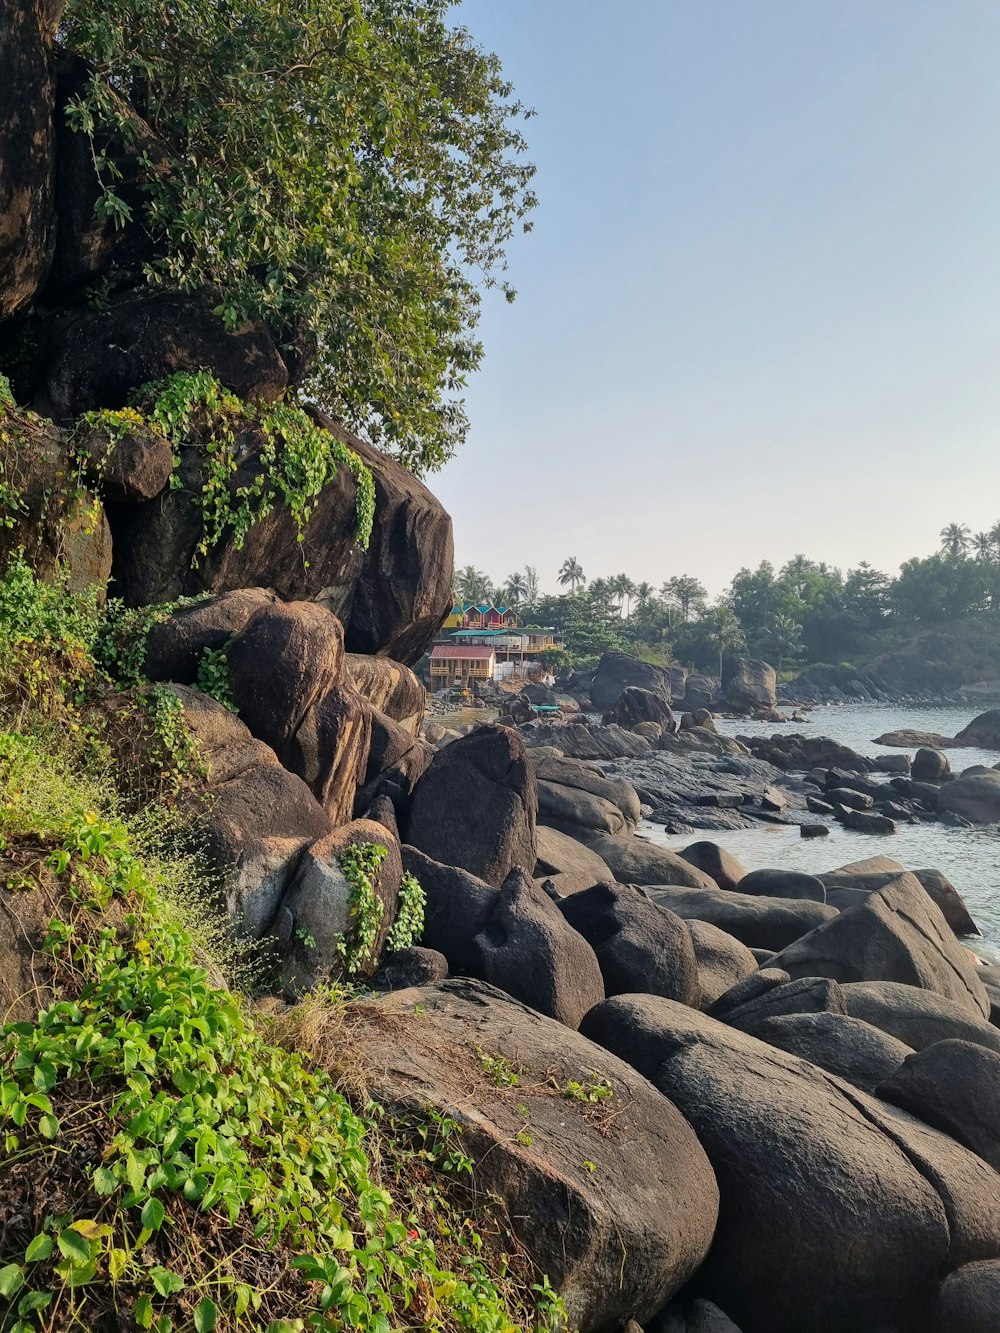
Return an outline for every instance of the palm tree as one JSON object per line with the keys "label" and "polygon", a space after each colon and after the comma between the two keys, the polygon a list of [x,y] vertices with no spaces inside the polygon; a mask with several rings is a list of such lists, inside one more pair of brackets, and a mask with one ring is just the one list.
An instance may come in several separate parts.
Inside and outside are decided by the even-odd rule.
{"label": "palm tree", "polygon": [[575,593],[578,584],[586,583],[584,572],[576,557],[571,557],[563,562],[558,575],[558,581],[561,586],[571,585],[571,590]]}
{"label": "palm tree", "polygon": [[517,571],[507,577],[503,589],[503,598],[516,607],[526,597],[527,589],[526,581],[523,575]]}
{"label": "palm tree", "polygon": [[795,656],[801,648],[801,641],[802,626],[794,621],[791,616],[783,613],[775,616],[769,635],[778,653],[777,675],[780,680],[785,658]]}
{"label": "palm tree", "polygon": [[635,584],[626,574],[622,573],[612,577],[609,582],[613,594],[618,598],[620,615],[623,611],[625,601],[631,599],[635,592]]}
{"label": "palm tree", "polygon": [[494,592],[489,576],[483,572],[477,570],[471,564],[455,572],[455,590],[458,594],[456,601],[460,600],[469,603],[478,603],[493,600]]}
{"label": "palm tree", "polygon": [[977,559],[985,563],[991,562],[995,554],[995,540],[992,532],[982,531],[974,534],[971,540],[971,544]]}
{"label": "palm tree", "polygon": [[525,587],[524,599],[530,606],[538,601],[540,589],[538,574],[536,568],[526,564],[523,575]]}
{"label": "palm tree", "polygon": [[721,684],[724,654],[727,649],[741,647],[745,641],[742,629],[737,618],[732,610],[724,604],[720,603],[707,612],[711,627],[711,637],[717,647],[718,655],[718,673]]}
{"label": "palm tree", "polygon": [[636,585],[635,590],[636,603],[637,609],[645,607],[652,597],[655,591],[654,587],[649,582],[643,581]]}
{"label": "palm tree", "polygon": [[955,559],[963,556],[967,553],[969,546],[970,530],[965,524],[950,523],[940,531],[941,551]]}
{"label": "palm tree", "polygon": [[588,595],[591,602],[601,607],[610,608],[610,599],[616,594],[612,581],[601,578],[595,578],[588,587]]}

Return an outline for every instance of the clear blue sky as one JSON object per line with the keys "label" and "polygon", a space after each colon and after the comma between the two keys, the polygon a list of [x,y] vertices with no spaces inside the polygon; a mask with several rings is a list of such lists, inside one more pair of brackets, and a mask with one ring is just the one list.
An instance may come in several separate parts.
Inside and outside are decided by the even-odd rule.
{"label": "clear blue sky", "polygon": [[510,249],[516,304],[489,301],[482,325],[487,359],[466,393],[473,428],[468,444],[430,483],[454,516],[457,560],[484,568],[497,580],[530,562],[550,590],[562,559],[575,554],[589,577],[620,572],[658,584],[674,573],[694,573],[718,593],[739,565],[783,561],[798,551],[846,567],[865,558],[892,573],[907,556],[932,550],[946,521],[987,529],[1000,518],[1000,6],[997,0],[494,0],[467,0],[457,12],[481,44],[497,51],[523,100],[539,112],[528,124],[540,200],[533,232]]}

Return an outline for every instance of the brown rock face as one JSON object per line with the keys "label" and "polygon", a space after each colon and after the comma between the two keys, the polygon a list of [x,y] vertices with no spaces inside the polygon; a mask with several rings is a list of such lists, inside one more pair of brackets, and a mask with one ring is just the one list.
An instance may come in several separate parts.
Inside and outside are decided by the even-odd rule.
{"label": "brown rock face", "polygon": [[359,693],[348,686],[334,685],[307,711],[283,755],[286,765],[303,778],[326,811],[335,826],[345,823],[351,818],[358,789],[364,780],[372,733],[372,710]]}
{"label": "brown rock face", "polygon": [[[418,659],[444,619],[450,604],[453,549],[451,518],[432,494],[401,466],[324,418],[322,422],[355,451],[374,473],[376,494],[374,529],[368,551],[360,549],[354,535],[356,486],[344,466],[320,495],[301,541],[290,513],[276,508],[253,528],[242,549],[225,538],[193,569],[192,561],[201,533],[201,517],[191,497],[201,487],[201,456],[196,446],[181,450],[180,487],[148,504],[119,509],[114,515],[116,588],[130,606],[173,600],[180,596],[258,586],[272,587],[283,600],[319,600],[344,623],[347,646],[352,653],[383,655],[407,666]],[[249,434],[241,443],[243,457],[234,484],[250,486],[261,472],[260,451],[264,441]]]}
{"label": "brown rock face", "polygon": [[53,210],[54,132],[54,78],[51,63],[52,40],[62,7],[58,0],[7,0],[0,14],[0,320],[27,306],[45,280],[51,261],[54,244]]}
{"label": "brown rock face", "polygon": [[95,311],[83,306],[61,318],[53,334],[52,354],[42,395],[48,415],[65,420],[96,408],[122,408],[134,388],[181,371],[209,370],[224,386],[243,398],[276,401],[288,386],[287,370],[270,335],[261,325],[245,325],[230,332],[213,312],[208,297],[154,290],[137,290],[116,298],[107,310]]}

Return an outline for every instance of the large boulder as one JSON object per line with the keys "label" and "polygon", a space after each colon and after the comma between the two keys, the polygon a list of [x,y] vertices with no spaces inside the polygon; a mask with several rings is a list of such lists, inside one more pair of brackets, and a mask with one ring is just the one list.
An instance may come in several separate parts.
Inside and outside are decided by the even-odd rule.
{"label": "large boulder", "polygon": [[111,533],[104,508],[94,495],[76,483],[75,469],[63,435],[51,422],[0,401],[0,480],[17,494],[16,503],[4,502],[0,516],[0,570],[4,570],[12,556],[19,551],[42,579],[51,579],[61,569],[73,591],[95,588],[103,591],[110,575],[112,559]]}
{"label": "large boulder", "polygon": [[764,1018],[752,1026],[752,1035],[765,1042],[822,1068],[869,1093],[876,1093],[879,1084],[891,1077],[911,1052],[910,1047],[867,1023],[844,1014],[827,1010],[811,1013],[791,1013]]}
{"label": "large boulder", "polygon": [[502,884],[512,869],[518,868],[531,877],[537,857],[535,834],[537,800],[534,770],[517,733],[503,726],[483,726],[439,751],[414,790],[405,840],[439,862],[464,868],[495,886]]}
{"label": "large boulder", "polygon": [[387,657],[377,657],[355,653],[347,653],[344,660],[345,671],[355,689],[377,710],[393,720],[404,731],[414,737],[418,735],[426,704],[426,689],[410,668]]}
{"label": "large boulder", "polygon": [[218,879],[221,903],[236,933],[255,938],[264,936],[309,844],[331,832],[330,819],[302,779],[287,771],[270,748],[255,738],[235,714],[201,692],[182,686],[170,687],[183,706],[185,723],[197,747],[204,776],[204,799],[199,799],[194,809],[202,817],[209,863]]}
{"label": "large boulder", "polygon": [[995,1259],[965,1264],[949,1274],[942,1286],[937,1304],[933,1313],[933,1333],[994,1333],[997,1326],[997,1313],[1000,1308],[1000,1260]]}
{"label": "large boulder", "polygon": [[52,63],[53,40],[65,0],[17,0],[5,6],[0,31],[0,159],[0,321],[28,306],[46,278],[54,247],[53,205],[55,84]]}
{"label": "large boulder", "polygon": [[1000,710],[994,709],[977,716],[954,737],[955,745],[967,746],[1000,751]]}
{"label": "large boulder", "polygon": [[750,948],[781,949],[837,916],[835,910],[821,903],[764,897],[720,890],[716,886],[693,888],[676,885],[659,885],[646,890],[653,901],[689,920],[700,920],[716,926]]}
{"label": "large boulder", "polygon": [[425,947],[439,952],[446,957],[451,973],[470,973],[476,957],[472,942],[488,921],[496,903],[498,889],[464,870],[437,862],[417,849],[405,844],[402,848],[403,869],[418,880],[425,894],[424,927],[420,943]]}
{"label": "large boulder", "polygon": [[1000,1171],[1000,1055],[974,1043],[958,1040],[943,1040],[910,1055],[876,1089],[877,1095],[947,1133]]}
{"label": "large boulder", "polygon": [[250,619],[227,648],[229,684],[234,703],[250,730],[282,756],[307,714],[339,679],[343,656],[343,629],[337,618],[313,602],[264,604]]}
{"label": "large boulder", "polygon": [[217,652],[224,650],[235,635],[243,630],[257,612],[276,603],[279,599],[271,590],[263,588],[245,588],[200,600],[164,613],[147,631],[144,642],[134,646],[142,658],[142,672],[151,680],[193,685],[196,681],[200,664],[206,651]]}
{"label": "large boulder", "polygon": [[947,754],[940,750],[929,747],[923,747],[918,749],[913,759],[910,772],[913,779],[917,781],[928,782],[941,782],[950,774],[950,762]]}
{"label": "large boulder", "polygon": [[624,690],[612,708],[605,713],[602,720],[606,724],[616,724],[626,729],[630,729],[644,723],[652,723],[661,728],[665,728],[672,731],[674,727],[674,718],[670,705],[661,694],[649,690],[632,686]]}
{"label": "large boulder", "polygon": [[707,922],[689,919],[686,923],[693,943],[697,963],[702,1007],[706,1008],[743,980],[756,972],[758,964],[751,950],[734,937]]}
{"label": "large boulder", "polygon": [[288,385],[288,372],[274,341],[262,324],[248,324],[228,331],[209,297],[147,288],[124,293],[100,311],[80,305],[58,322],[40,403],[56,419],[73,419],[92,409],[125,407],[133,389],[181,371],[208,370],[227,388],[242,398],[276,401]]}
{"label": "large boulder", "polygon": [[632,832],[640,820],[640,802],[634,789],[626,782],[609,778],[591,765],[576,759],[549,757],[535,763],[539,821],[573,836],[589,838],[594,835],[615,835]]}
{"label": "large boulder", "polygon": [[[901,864],[887,857],[873,857],[818,876],[826,887],[827,901],[841,910],[862,904],[871,893],[883,888],[905,869]],[[977,936],[981,933],[960,895],[948,878],[937,869],[918,869],[907,872],[918,880],[941,911],[954,933],[961,936]]]}
{"label": "large boulder", "polygon": [[714,884],[710,877],[677,852],[650,842],[639,836],[621,837],[593,837],[588,840],[590,845],[610,867],[613,877],[620,882],[643,885],[681,885],[693,888],[713,888]]}
{"label": "large boulder", "polygon": [[[461,1150],[473,1159],[477,1195],[500,1199],[505,1219],[539,1271],[545,1273],[565,1301],[570,1325],[586,1333],[612,1333],[633,1318],[644,1323],[689,1281],[706,1254],[715,1228],[718,1196],[712,1172],[693,1132],[669,1102],[626,1064],[573,1032],[482,983],[458,979],[397,993],[351,1009],[355,1049],[369,1076],[371,1094],[395,1115],[426,1117],[428,1107],[461,1125]],[[497,1069],[507,1070],[517,1079],[490,1076]]]}
{"label": "large boulder", "polygon": [[586,760],[602,760],[638,756],[649,752],[652,743],[647,738],[612,724],[607,726],[590,724],[581,721],[569,726],[562,724],[535,724],[525,735],[525,742],[532,747],[556,747],[565,757]]}
{"label": "large boulder", "polygon": [[720,1215],[712,1249],[698,1276],[698,1292],[728,1311],[746,1333],[773,1333],[777,1329],[819,1333],[858,1333],[861,1329],[922,1328],[935,1299],[940,1274],[968,1261],[1000,1255],[1000,1193],[995,1172],[961,1146],[812,1065],[677,1003],[654,996],[618,996],[599,1005],[584,1021],[582,1032],[636,1066],[675,1103],[696,1132],[715,1169],[720,1189]]}
{"label": "large boulder", "polygon": [[[286,992],[295,995],[312,989],[319,983],[334,977],[369,977],[375,972],[388,934],[394,922],[403,869],[398,841],[386,827],[369,820],[358,820],[337,829],[308,847],[276,914],[272,932],[282,956],[281,979]],[[351,848],[374,846],[384,849],[384,859],[362,885],[350,875],[342,861]]]}
{"label": "large boulder", "polygon": [[[115,576],[118,593],[130,605],[145,605],[203,592],[219,592],[253,586],[270,586],[286,601],[318,600],[343,622],[349,652],[383,655],[408,666],[415,662],[438,630],[451,602],[450,572],[454,563],[451,518],[426,487],[396,462],[324,417],[321,424],[353,451],[373,473],[376,499],[374,527],[367,551],[359,547],[355,534],[356,482],[344,465],[323,489],[301,534],[287,506],[277,506],[256,524],[242,547],[227,536],[192,565],[202,530],[199,509],[190,503],[190,492],[201,489],[203,456],[197,441],[181,449],[180,486],[148,504],[132,505],[114,513]],[[250,488],[268,467],[262,434],[252,432],[241,442],[242,456],[237,482]]]}
{"label": "large boulder", "polygon": [[558,906],[571,926],[587,940],[598,958],[606,994],[655,993],[696,1007],[700,1002],[699,967],[692,939],[686,923],[672,913],[656,906],[636,887],[605,882],[563,900]]}
{"label": "large boulder", "polygon": [[1000,821],[1000,772],[992,770],[982,770],[974,772],[965,772],[953,781],[942,785],[937,795],[937,810],[939,815],[948,814],[958,815],[974,824],[990,824]]}
{"label": "large boulder", "polygon": [[984,1019],[970,1015],[966,1005],[947,999],[938,993],[906,984],[890,982],[860,982],[844,984],[841,988],[848,1015],[867,1022],[918,1050],[944,1040],[953,1039],[973,1042],[1000,1054],[1000,1030]]}
{"label": "large boulder", "polygon": [[843,982],[878,981],[898,982],[933,991],[960,1004],[972,1019],[989,1017],[990,1003],[968,952],[958,943],[939,910],[916,879],[904,872],[860,905],[846,910],[783,949],[774,963],[794,977],[825,976]]}
{"label": "large boulder", "polygon": [[671,675],[668,668],[649,663],[627,653],[615,652],[604,654],[591,682],[589,690],[594,709],[603,713],[614,707],[619,698],[626,689],[633,687],[648,691],[659,696],[668,706],[672,699]]}
{"label": "large boulder", "polygon": [[539,824],[536,831],[536,845],[537,857],[534,873],[534,879],[550,884],[558,896],[567,896],[590,888],[599,883],[613,878],[612,872],[600,856],[588,846],[557,830]]}
{"label": "large boulder", "polygon": [[514,868],[492,902],[489,915],[470,945],[470,972],[526,1004],[572,1028],[577,1028],[584,1014],[605,996],[601,971],[593,949],[581,935],[569,925],[552,899],[519,869]]}
{"label": "large boulder", "polygon": [[726,704],[739,711],[753,711],[760,708],[773,709],[776,705],[776,675],[773,667],[764,661],[753,659],[738,659],[724,669],[722,688]]}
{"label": "large boulder", "polygon": [[737,890],[742,879],[748,872],[734,856],[723,848],[711,841],[702,840],[685,847],[680,854],[683,859],[705,873],[719,888],[731,891]]}
{"label": "large boulder", "polygon": [[432,761],[435,751],[430,744],[413,736],[390,717],[366,705],[371,721],[371,732],[363,787],[357,795],[356,804],[359,813],[381,792],[388,794],[395,805],[398,817],[404,818],[414,788]]}
{"label": "large boulder", "polygon": [[372,709],[357,691],[345,685],[332,685],[305,713],[289,742],[282,748],[282,760],[288,768],[303,778],[326,811],[335,826],[345,823],[352,817],[358,792],[365,779],[373,726]]}
{"label": "large boulder", "polygon": [[777,869],[760,869],[748,873],[740,879],[738,889],[739,893],[779,898],[814,901],[822,903],[826,902],[826,891],[823,881],[815,876],[798,871]]}

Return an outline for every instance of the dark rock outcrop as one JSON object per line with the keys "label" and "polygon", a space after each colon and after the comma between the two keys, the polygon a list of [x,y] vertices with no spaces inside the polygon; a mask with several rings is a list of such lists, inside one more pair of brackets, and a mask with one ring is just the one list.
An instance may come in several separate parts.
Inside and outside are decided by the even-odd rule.
{"label": "dark rock outcrop", "polygon": [[631,686],[623,691],[611,709],[605,713],[602,720],[606,724],[616,724],[628,730],[644,723],[652,723],[661,728],[674,729],[674,718],[672,709],[661,693],[657,693],[648,689]]}
{"label": "dark rock outcrop", "polygon": [[589,691],[594,709],[602,713],[612,709],[626,689],[634,687],[658,695],[668,707],[673,699],[670,669],[643,661],[629,654],[616,652],[604,654],[590,684]]}
{"label": "dark rock outcrop", "polygon": [[740,883],[747,872],[740,862],[730,853],[711,841],[698,841],[684,848],[680,854],[682,858],[706,874],[719,888],[731,891],[737,890]]}
{"label": "dark rock outcrop", "polygon": [[646,888],[653,901],[685,918],[710,922],[749,947],[781,949],[837,916],[835,910],[823,904],[749,895],[712,888],[692,888],[667,885]]}
{"label": "dark rock outcrop", "polygon": [[749,873],[740,879],[738,889],[739,893],[797,900],[807,900],[822,903],[826,902],[826,890],[822,881],[815,876],[797,871],[774,869],[760,869]]}
{"label": "dark rock outcrop", "polygon": [[699,969],[692,938],[686,923],[674,914],[655,905],[636,887],[604,882],[560,902],[559,907],[568,922],[593,948],[600,966],[606,994],[655,993],[696,1007],[700,1001]]}
{"label": "dark rock outcrop", "polygon": [[596,837],[589,839],[589,844],[610,867],[613,876],[618,882],[642,885],[681,885],[693,888],[713,888],[714,884],[710,877],[678,853],[636,836],[624,837]]}
{"label": "dark rock outcrop", "polygon": [[213,597],[176,609],[149,629],[142,649],[144,673],[150,680],[194,684],[200,661],[206,650],[222,651],[234,636],[243,629],[258,611],[277,602],[277,597],[271,590],[262,588],[245,588]]}
{"label": "dark rock outcrop", "polygon": [[939,815],[948,814],[958,815],[974,824],[988,824],[1000,821],[1000,772],[992,770],[965,772],[952,781],[941,786],[937,799],[937,810]]}
{"label": "dark rock outcrop", "polygon": [[[498,1196],[517,1238],[565,1300],[570,1324],[585,1333],[611,1333],[633,1319],[644,1323],[686,1284],[707,1252],[715,1226],[718,1196],[712,1172],[693,1132],[672,1105],[630,1067],[584,1038],[482,983],[456,979],[399,993],[352,1009],[358,1053],[369,1069],[373,1097],[396,1114],[425,1117],[428,1106],[460,1123],[462,1151],[474,1159],[477,1190]],[[608,1088],[606,1099],[596,1104],[553,1092],[553,1088]],[[489,1076],[489,1061],[501,1061],[518,1073],[517,1085],[499,1084]]]}
{"label": "dark rock outcrop", "polygon": [[489,915],[470,945],[471,973],[538,1011],[576,1029],[585,1013],[605,996],[600,966],[591,946],[567,922],[554,902],[521,871],[514,869],[491,904]]}
{"label": "dark rock outcrop", "polygon": [[1000,1258],[963,1265],[951,1273],[944,1282],[934,1312],[933,1333],[993,1333],[997,1326],[997,1313],[1000,1308]]}
{"label": "dark rock outcrop", "polygon": [[756,972],[757,960],[749,948],[732,936],[715,926],[697,919],[686,922],[693,944],[697,963],[702,1007],[707,1008],[738,983]]}
{"label": "dark rock outcrop", "polygon": [[867,1022],[918,1050],[944,1040],[952,1039],[970,1041],[1000,1053],[1000,1031],[989,1022],[970,1015],[967,1006],[948,999],[934,992],[906,984],[890,982],[860,982],[844,984],[842,990],[848,1014]]}
{"label": "dark rock outcrop", "polygon": [[452,973],[470,973],[474,959],[472,941],[486,923],[495,905],[498,892],[497,888],[459,868],[439,863],[415,848],[405,845],[401,848],[404,871],[415,876],[424,891],[426,901],[421,945],[444,955]]}
{"label": "dark rock outcrop", "polygon": [[753,711],[761,708],[772,709],[776,706],[776,675],[773,667],[767,663],[756,659],[738,659],[724,668],[722,683],[722,692],[727,704],[737,710]]}
{"label": "dark rock outcrop", "polygon": [[439,751],[415,788],[406,833],[406,841],[441,863],[462,868],[498,887],[515,867],[531,877],[537,857],[535,834],[537,799],[534,769],[517,734],[506,727],[483,726]]}
{"label": "dark rock outcrop", "polygon": [[944,1040],[909,1055],[876,1089],[877,1095],[947,1133],[1000,1171],[1000,1055],[975,1043],[959,1040]]}
{"label": "dark rock outcrop", "polygon": [[306,712],[287,745],[282,748],[282,759],[286,766],[305,780],[336,826],[347,822],[352,817],[359,788],[365,779],[373,727],[372,710],[359,693],[347,685],[332,685]]}
{"label": "dark rock outcrop", "polygon": [[898,982],[932,991],[961,1005],[972,1019],[989,1017],[989,999],[966,950],[957,942],[941,913],[916,879],[904,873],[868,898],[865,903],[844,912],[782,950],[774,964],[794,977],[825,976],[843,982],[876,981]]}
{"label": "dark rock outcrop", "polygon": [[966,1149],[822,1070],[677,1003],[654,996],[621,996],[605,1001],[586,1017],[582,1031],[643,1071],[677,1105],[699,1137],[715,1170],[720,1189],[720,1217],[711,1251],[698,1276],[698,1291],[727,1310],[748,1333],[796,1329],[819,1333],[859,1333],[860,1329],[919,1328],[936,1299],[939,1275],[963,1263],[1000,1254],[1000,1197],[994,1172]]}
{"label": "dark rock outcrop", "polygon": [[856,1087],[882,1097],[877,1085],[892,1076],[911,1052],[911,1048],[871,1025],[842,1013],[823,1011],[814,1013],[792,1013],[763,1018],[752,1027],[752,1035],[769,1044],[829,1071]]}
{"label": "dark rock outcrop", "polygon": [[539,821],[573,836],[588,838],[595,835],[616,835],[630,833],[638,824],[641,816],[640,803],[636,792],[628,783],[607,777],[598,769],[580,760],[565,758],[547,758],[535,763]]}
{"label": "dark rock outcrop", "polygon": [[535,879],[551,885],[558,896],[565,896],[576,893],[613,878],[612,872],[600,856],[588,846],[557,830],[539,824],[536,830],[537,859],[534,872]]}
{"label": "dark rock outcrop", "polygon": [[371,990],[377,992],[388,992],[406,989],[410,987],[430,984],[444,980],[448,974],[448,963],[444,955],[434,950],[417,946],[410,946],[387,954],[379,967],[366,984]]}

